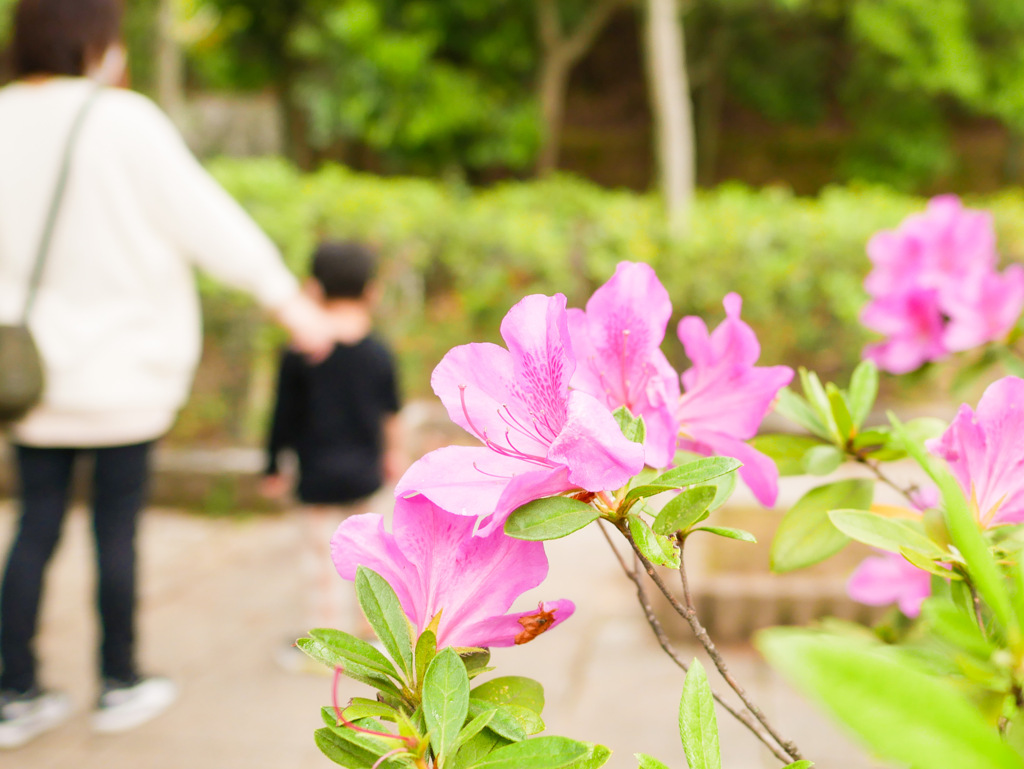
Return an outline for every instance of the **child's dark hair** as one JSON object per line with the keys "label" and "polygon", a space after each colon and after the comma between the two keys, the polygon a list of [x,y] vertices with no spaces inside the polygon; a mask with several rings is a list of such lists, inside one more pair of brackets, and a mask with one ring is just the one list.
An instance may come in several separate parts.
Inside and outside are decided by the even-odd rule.
{"label": "child's dark hair", "polygon": [[320,285],[327,299],[360,298],[376,272],[376,256],[366,245],[352,241],[324,241],[316,248],[312,260],[311,275]]}

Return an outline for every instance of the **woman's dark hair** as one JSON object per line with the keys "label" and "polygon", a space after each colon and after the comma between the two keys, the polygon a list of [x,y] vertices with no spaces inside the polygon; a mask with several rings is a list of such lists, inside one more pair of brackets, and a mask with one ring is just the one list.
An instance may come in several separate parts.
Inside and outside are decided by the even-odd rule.
{"label": "woman's dark hair", "polygon": [[16,79],[32,75],[57,75],[80,76],[84,74],[90,58],[99,56],[120,37],[122,10],[122,0],[20,0],[14,14],[11,54],[12,73]]}
{"label": "woman's dark hair", "polygon": [[352,241],[326,241],[319,244],[314,253],[311,268],[312,277],[320,284],[327,299],[360,298],[376,272],[376,259],[374,253],[365,245]]}

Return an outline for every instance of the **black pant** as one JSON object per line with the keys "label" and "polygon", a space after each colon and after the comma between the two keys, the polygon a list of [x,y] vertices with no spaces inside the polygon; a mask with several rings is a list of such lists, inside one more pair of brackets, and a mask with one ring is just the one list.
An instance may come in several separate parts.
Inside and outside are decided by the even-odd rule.
{"label": "black pant", "polygon": [[15,447],[21,499],[21,512],[18,531],[10,550],[0,595],[0,658],[3,664],[0,688],[24,692],[36,685],[36,661],[31,647],[36,633],[44,570],[57,544],[68,504],[73,467],[77,458],[90,453],[94,458],[92,486],[93,527],[98,561],[98,606],[102,623],[101,670],[103,677],[129,681],[135,674],[134,657],[135,572],[135,534],[138,515],[146,503],[149,476],[148,461],[152,442],[131,445],[99,448],[57,448]]}

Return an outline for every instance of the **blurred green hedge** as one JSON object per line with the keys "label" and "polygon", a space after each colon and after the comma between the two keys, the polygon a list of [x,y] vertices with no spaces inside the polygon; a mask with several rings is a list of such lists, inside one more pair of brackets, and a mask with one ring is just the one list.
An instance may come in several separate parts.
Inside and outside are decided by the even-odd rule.
{"label": "blurred green hedge", "polygon": [[[814,198],[800,198],[781,188],[752,189],[732,184],[699,194],[686,237],[670,238],[656,196],[604,189],[571,177],[504,184],[478,191],[437,181],[370,176],[333,166],[305,175],[280,159],[217,160],[209,164],[212,172],[281,247],[291,267],[302,275],[315,240],[322,237],[358,238],[375,245],[381,254],[379,324],[400,357],[405,392],[411,397],[429,393],[429,372],[449,347],[470,341],[497,341],[499,322],[510,306],[527,293],[566,293],[571,305],[581,306],[623,259],[652,263],[673,299],[676,315],[699,314],[713,326],[723,317],[722,297],[731,290],[744,296],[743,316],[759,334],[764,364],[804,365],[845,380],[869,337],[856,320],[865,298],[861,285],[869,267],[863,246],[874,231],[894,226],[926,201],[878,187],[833,187]],[[248,442],[260,435],[273,378],[273,352],[284,338],[267,326],[249,303],[204,280],[202,284],[207,317],[207,350],[193,397],[174,434],[189,440],[223,437]],[[994,211],[1004,258],[1024,261],[1024,193],[1018,190],[965,202]],[[664,350],[678,367],[686,363],[674,333],[674,318]]]}

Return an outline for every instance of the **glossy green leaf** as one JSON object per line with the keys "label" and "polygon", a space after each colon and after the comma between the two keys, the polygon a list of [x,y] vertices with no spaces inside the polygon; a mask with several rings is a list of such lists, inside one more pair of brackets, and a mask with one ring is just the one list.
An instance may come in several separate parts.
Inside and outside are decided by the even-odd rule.
{"label": "glossy green leaf", "polygon": [[638,765],[639,769],[670,769],[667,765],[657,759],[642,753],[634,754],[638,761]]}
{"label": "glossy green leaf", "polygon": [[497,712],[496,710],[485,710],[471,720],[462,728],[451,749],[453,755],[457,753],[461,747],[481,733],[489,724]]}
{"label": "glossy green leaf", "polygon": [[721,759],[717,721],[714,708],[714,700],[703,665],[695,657],[685,677],[679,712],[679,729],[686,760],[690,769],[721,769]]}
{"label": "glossy green leaf", "polygon": [[587,754],[567,765],[565,769],[597,769],[606,764],[612,753],[608,748],[600,744],[584,743],[587,747]]}
{"label": "glossy green leaf", "polygon": [[494,711],[494,715],[488,725],[487,729],[509,741],[520,741],[527,738],[527,730],[517,716],[521,714],[511,712],[503,706],[484,700],[471,697],[469,703],[469,715],[474,718],[487,711]]}
{"label": "glossy green leaf", "polygon": [[839,468],[845,460],[846,456],[843,451],[832,445],[818,445],[807,451],[802,458],[802,466],[804,473],[821,476],[829,475]]}
{"label": "glossy green leaf", "polygon": [[326,628],[320,628],[309,631],[309,636],[321,646],[336,654],[338,659],[400,680],[399,674],[392,662],[375,647],[366,641],[339,630]]}
{"label": "glossy green leaf", "polygon": [[703,531],[727,538],[752,543],[756,543],[757,541],[753,534],[741,529],[730,527],[708,526],[694,528],[694,531]]}
{"label": "glossy green leaf", "polygon": [[375,633],[395,662],[399,664],[404,672],[411,676],[413,672],[413,655],[409,625],[396,594],[389,584],[379,574],[361,565],[357,570],[355,583],[357,597],[363,612]]}
{"label": "glossy green leaf", "polygon": [[826,424],[822,420],[808,401],[787,387],[780,390],[775,405],[775,411],[799,425],[813,434],[825,440],[831,440]]}
{"label": "glossy green leaf", "polygon": [[375,755],[373,752],[359,746],[355,746],[343,739],[333,730],[329,728],[320,728],[314,732],[314,742],[324,755],[336,764],[349,769],[370,769],[376,762],[379,754]]}
{"label": "glossy green leaf", "polygon": [[623,406],[615,410],[613,414],[623,434],[629,441],[642,444],[646,437],[646,426],[642,416],[634,417],[627,407]]}
{"label": "glossy green leaf", "polygon": [[472,689],[471,697],[501,705],[514,704],[531,710],[539,715],[543,712],[545,701],[543,688],[540,683],[530,678],[518,676],[502,676],[481,684]]}
{"label": "glossy green leaf", "polygon": [[735,490],[738,480],[738,473],[732,472],[716,478],[713,485],[716,489],[716,494],[709,508],[709,512],[713,512],[723,506],[729,499]]}
{"label": "glossy green leaf", "polygon": [[656,564],[678,568],[679,564],[679,555],[672,539],[656,534],[644,520],[637,515],[631,514],[627,516],[627,523],[632,539],[642,554],[650,561]]}
{"label": "glossy green leaf", "polygon": [[436,655],[437,650],[436,643],[436,636],[434,632],[430,630],[426,630],[419,637],[416,644],[414,652],[414,659],[416,675],[416,681],[421,682],[423,681],[429,665]]}
{"label": "glossy green leaf", "polygon": [[651,485],[663,486],[676,489],[702,484],[739,469],[743,464],[732,457],[719,457],[715,456],[698,459],[667,471],[651,481]]}
{"label": "glossy green leaf", "polygon": [[452,648],[445,648],[432,660],[425,674],[422,695],[422,710],[435,756],[447,757],[465,723],[468,712],[470,695],[469,679],[464,664]]}
{"label": "glossy green leaf", "polygon": [[502,737],[490,729],[486,728],[469,739],[460,747],[451,760],[446,763],[445,769],[468,769],[476,764],[495,750],[509,744],[510,741]]}
{"label": "glossy green leaf", "polygon": [[807,760],[800,760],[787,765],[782,769],[809,769],[814,766],[814,762]]}
{"label": "glossy green leaf", "polygon": [[780,474],[784,476],[800,475],[806,472],[804,461],[805,454],[812,449],[819,447],[832,447],[816,438],[803,435],[787,434],[765,434],[756,436],[748,443],[756,450],[768,456],[775,462]]}
{"label": "glossy green leaf", "polygon": [[505,531],[508,535],[518,539],[533,541],[545,541],[564,537],[584,527],[600,517],[600,513],[590,505],[570,497],[559,496],[539,499],[528,503],[518,508],[510,515],[505,524]]}
{"label": "glossy green leaf", "polygon": [[945,552],[923,533],[923,528],[919,523],[904,519],[892,518],[861,510],[831,510],[829,517],[834,526],[849,537],[870,546],[898,554],[904,548],[916,551],[930,558],[942,558],[946,556]]}
{"label": "glossy green leaf", "polygon": [[[381,702],[364,698],[355,697],[343,711],[344,717],[349,721],[356,721],[365,718],[381,718],[391,721],[396,721],[397,713],[395,709]],[[331,714],[333,719],[333,708]]]}
{"label": "glossy green leaf", "polygon": [[932,597],[922,602],[920,618],[923,626],[934,636],[957,649],[965,651],[987,661],[995,650],[991,641],[983,634],[974,618],[960,609],[947,599]]}
{"label": "glossy green leaf", "polygon": [[879,374],[876,364],[870,360],[863,360],[855,369],[852,375],[848,391],[849,411],[855,427],[859,430],[863,425],[870,413],[874,405],[878,394]]}
{"label": "glossy green leaf", "polygon": [[472,769],[548,769],[564,769],[579,759],[584,757],[589,752],[586,744],[563,737],[551,736],[543,736],[511,744],[495,750],[480,761],[472,765]]}
{"label": "glossy green leaf", "polygon": [[1000,739],[997,729],[982,718],[973,704],[947,681],[911,667],[906,656],[894,656],[882,646],[847,637],[801,629],[777,628],[759,633],[756,643],[769,662],[801,690],[810,695],[857,735],[875,755],[918,769],[1024,769],[1024,761]]}
{"label": "glossy green leaf", "polygon": [[832,420],[836,425],[840,445],[845,446],[852,438],[855,431],[853,421],[845,395],[837,386],[829,382],[826,386],[826,391],[830,406]]}
{"label": "glossy green leaf", "polygon": [[314,638],[306,638],[297,640],[296,645],[305,653],[330,668],[341,667],[347,677],[373,687],[393,697],[401,697],[401,689],[391,680],[391,675],[380,672],[376,665],[372,667],[363,664],[365,658],[360,655],[347,655],[336,646],[331,646]]}
{"label": "glossy green leaf", "polygon": [[718,491],[715,486],[702,485],[688,488],[680,492],[665,505],[657,516],[652,527],[654,532],[661,535],[671,535],[678,531],[682,531],[707,517],[711,505],[717,497]]}
{"label": "glossy green leaf", "polygon": [[828,395],[817,374],[800,367],[799,374],[804,395],[816,414],[827,430],[828,439],[833,442],[843,443],[844,439],[840,433],[836,424]]}
{"label": "glossy green leaf", "polygon": [[838,508],[853,508],[866,509],[870,507],[874,491],[873,482],[866,480],[853,479],[841,481],[814,488],[808,492],[786,513],[776,531],[770,550],[771,569],[778,573],[788,572],[815,564],[835,554],[849,542],[849,538],[834,526],[827,515],[830,510]]}

